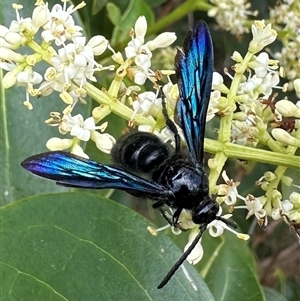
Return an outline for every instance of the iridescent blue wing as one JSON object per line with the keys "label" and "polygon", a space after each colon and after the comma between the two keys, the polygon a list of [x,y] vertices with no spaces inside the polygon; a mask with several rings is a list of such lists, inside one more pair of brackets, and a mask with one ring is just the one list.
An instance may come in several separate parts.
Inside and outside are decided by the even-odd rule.
{"label": "iridescent blue wing", "polygon": [[208,27],[204,21],[200,21],[194,26],[193,30],[188,33],[185,39],[183,47],[183,51],[178,50],[175,60],[176,73],[178,81],[178,85],[180,98],[177,105],[177,110],[178,118],[182,128],[188,146],[191,159],[194,164],[203,164],[204,140],[206,117],[210,97],[213,69],[213,50],[211,38]]}
{"label": "iridescent blue wing", "polygon": [[58,151],[53,152],[47,152],[30,157],[21,163],[24,168],[36,175],[56,181],[60,185],[72,187],[77,187],[97,189],[103,189],[108,188],[124,190],[137,196],[139,192],[141,196],[152,198],[162,198],[166,197],[168,192],[161,186],[154,182],[149,181],[143,178],[119,168],[113,166],[105,165],[66,152]]}

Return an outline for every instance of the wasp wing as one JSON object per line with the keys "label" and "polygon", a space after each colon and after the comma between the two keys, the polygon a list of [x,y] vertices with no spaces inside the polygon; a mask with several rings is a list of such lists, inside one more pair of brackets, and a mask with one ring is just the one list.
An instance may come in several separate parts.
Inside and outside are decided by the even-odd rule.
{"label": "wasp wing", "polygon": [[117,167],[106,165],[65,152],[61,151],[56,151],[52,152],[47,152],[30,157],[21,163],[22,167],[36,175],[56,181],[60,185],[72,187],[76,187],[98,189],[103,189],[108,188],[124,190],[135,195],[139,193],[142,196],[151,198],[162,198],[167,197],[167,192],[164,187],[154,182],[150,181]]}
{"label": "wasp wing", "polygon": [[203,164],[204,140],[206,117],[210,97],[213,71],[213,48],[211,38],[208,27],[204,21],[200,21],[194,26],[193,30],[188,33],[185,39],[183,47],[183,51],[178,50],[175,60],[176,73],[178,81],[178,85],[180,98],[177,105],[177,110],[178,118],[182,128],[189,150],[191,159],[194,164]]}

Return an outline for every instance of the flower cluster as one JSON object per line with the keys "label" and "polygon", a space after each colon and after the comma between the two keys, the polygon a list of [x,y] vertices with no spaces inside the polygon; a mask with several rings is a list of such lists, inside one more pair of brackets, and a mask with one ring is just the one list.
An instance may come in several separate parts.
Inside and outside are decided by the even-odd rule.
{"label": "flower cluster", "polygon": [[299,36],[300,24],[300,20],[299,16],[300,12],[300,7],[298,1],[290,0],[283,0],[276,5],[273,9],[270,9],[270,20],[273,24],[274,28],[278,31],[280,39],[283,45],[280,51],[274,53],[274,57],[279,60],[280,64],[284,70],[284,75],[289,81],[289,89],[293,89],[293,80],[294,80],[300,77],[300,66],[299,62],[300,58],[300,41]]}
{"label": "flower cluster", "polygon": [[[1,25],[0,42],[0,68],[8,71],[5,75],[2,83],[4,88],[9,88],[15,85],[25,86],[26,94],[24,104],[30,109],[34,109],[29,97],[38,97],[47,96],[54,92],[58,92],[61,99],[66,105],[62,113],[50,112],[50,118],[45,122],[51,126],[57,126],[60,133],[64,135],[68,133],[73,139],[51,138],[46,145],[51,150],[68,150],[80,156],[88,157],[80,145],[81,141],[93,140],[100,151],[109,153],[116,139],[106,133],[98,133],[104,131],[108,123],[97,125],[107,114],[100,106],[93,111],[93,115],[84,120],[81,114],[72,116],[72,111],[77,103],[86,103],[85,98],[89,93],[87,86],[89,81],[96,82],[95,72],[116,69],[114,65],[104,67],[95,60],[95,56],[101,55],[105,50],[109,49],[113,52],[112,59],[124,69],[126,75],[134,80],[134,85],[129,87],[112,85],[110,89],[118,91],[116,95],[112,93],[111,98],[119,97],[119,92],[123,93],[123,100],[135,98],[131,102],[132,108],[131,119],[137,114],[144,115],[157,115],[160,109],[161,99],[152,91],[136,94],[141,91],[140,85],[144,84],[147,79],[156,82],[156,73],[150,69],[153,50],[167,47],[175,41],[176,35],[170,32],[162,33],[154,39],[145,43],[145,36],[147,29],[147,22],[144,16],[139,17],[131,33],[132,39],[125,49],[125,60],[121,53],[115,53],[104,36],[94,36],[88,41],[82,34],[82,28],[76,24],[72,14],[77,10],[85,6],[85,2],[67,7],[67,1],[63,0],[63,5],[57,4],[49,10],[48,3],[39,0],[30,18],[21,17],[22,5],[13,4],[16,14],[16,20],[12,21],[9,27]],[[50,65],[43,73],[37,71],[37,65],[44,60]],[[25,47],[32,53],[25,55],[18,52]],[[41,46],[35,41],[42,39]]]}
{"label": "flower cluster", "polygon": [[252,15],[257,16],[257,11],[253,12],[249,10],[252,5],[246,0],[228,0],[224,1],[220,0],[209,0],[215,6],[208,11],[208,16],[214,17],[222,29],[229,31],[235,35],[240,35],[248,31],[247,27],[245,25],[248,16]]}
{"label": "flower cluster", "polygon": [[[230,88],[224,85],[223,77],[219,73],[214,73],[210,105],[212,106],[210,112],[231,120],[230,137],[226,136],[228,130],[221,127],[219,131],[219,140],[225,140],[229,138],[232,143],[254,148],[260,143],[265,145],[275,152],[284,154],[293,153],[300,147],[300,131],[299,126],[300,106],[299,101],[295,104],[288,99],[276,100],[277,94],[274,89],[285,91],[286,85],[282,87],[278,86],[280,81],[279,62],[270,58],[266,52],[260,52],[266,46],[273,42],[276,38],[277,34],[275,30],[271,28],[271,24],[266,25],[261,21],[256,21],[252,26],[253,38],[249,45],[248,52],[244,58],[238,51],[233,53],[232,58],[235,62],[233,69],[235,73],[232,77],[226,69],[225,72],[232,80]],[[274,219],[288,217],[284,220],[299,223],[300,219],[299,205],[298,193],[292,192],[289,198],[292,202],[283,198],[278,188],[280,182],[288,186],[292,186],[293,180],[283,174],[286,168],[278,166],[274,172],[266,172],[264,176],[259,179],[256,184],[260,186],[264,193],[256,197],[250,194],[245,197],[238,194],[237,187],[239,183],[235,183],[223,172],[223,178],[226,184],[219,185],[218,195],[224,195],[217,200],[233,207],[232,209],[248,209],[247,219],[254,214],[260,225],[266,225],[268,221],[268,216]],[[215,157],[209,160],[211,172],[219,167],[218,152]],[[294,83],[296,92],[300,89],[298,78]],[[237,199],[241,200],[246,204],[236,206]],[[211,176],[210,182],[217,180]],[[279,157],[278,162],[283,159]],[[246,78],[244,73],[248,73]]]}

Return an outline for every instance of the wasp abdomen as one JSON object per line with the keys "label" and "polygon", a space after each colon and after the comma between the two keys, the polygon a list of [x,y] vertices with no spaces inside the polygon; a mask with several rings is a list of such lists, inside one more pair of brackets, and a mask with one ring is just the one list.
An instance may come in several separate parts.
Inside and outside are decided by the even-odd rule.
{"label": "wasp abdomen", "polygon": [[112,159],[114,163],[128,170],[133,171],[144,173],[150,173],[159,167],[165,160],[169,158],[170,154],[170,146],[162,142],[158,137],[153,134],[145,132],[136,132],[124,136],[119,139],[113,148],[111,152]]}

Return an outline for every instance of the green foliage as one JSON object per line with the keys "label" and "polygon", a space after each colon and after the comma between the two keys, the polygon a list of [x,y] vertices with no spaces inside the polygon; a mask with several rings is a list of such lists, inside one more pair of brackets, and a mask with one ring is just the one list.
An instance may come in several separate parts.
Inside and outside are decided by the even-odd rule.
{"label": "green foliage", "polygon": [[31,300],[120,300],[214,300],[209,290],[195,269],[186,263],[186,269],[199,291],[194,290],[181,269],[164,290],[156,290],[157,286],[169,269],[181,255],[181,251],[164,235],[154,237],[147,231],[148,221],[133,211],[114,202],[89,193],[76,192],[42,195],[27,198],[1,208],[1,245],[5,246],[1,253],[1,274],[3,278],[1,294],[3,300]]}

